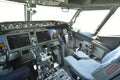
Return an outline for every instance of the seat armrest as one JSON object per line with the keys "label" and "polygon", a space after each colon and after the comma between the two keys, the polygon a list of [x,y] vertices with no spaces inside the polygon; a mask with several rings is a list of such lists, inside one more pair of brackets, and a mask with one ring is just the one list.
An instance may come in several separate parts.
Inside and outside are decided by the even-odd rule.
{"label": "seat armrest", "polygon": [[108,64],[102,64],[95,69],[94,72],[92,72],[93,77],[97,80],[108,80],[112,78],[118,74],[119,72],[120,74],[120,64],[116,63],[112,63]]}
{"label": "seat armrest", "polygon": [[90,59],[89,55],[88,55],[82,51],[78,51],[74,52],[74,55],[73,55],[77,60],[82,59]]}

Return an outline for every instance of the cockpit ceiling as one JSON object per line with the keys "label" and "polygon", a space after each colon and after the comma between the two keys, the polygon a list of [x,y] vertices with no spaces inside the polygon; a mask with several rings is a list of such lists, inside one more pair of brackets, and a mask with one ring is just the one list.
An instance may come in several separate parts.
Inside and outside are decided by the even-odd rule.
{"label": "cockpit ceiling", "polygon": [[38,5],[51,6],[63,7],[70,8],[78,8],[85,7],[89,7],[93,6],[91,7],[96,6],[111,6],[115,5],[119,6],[120,2],[120,0],[9,0],[7,1],[12,1],[24,3],[30,2],[28,3],[33,4],[37,5],[36,4]]}

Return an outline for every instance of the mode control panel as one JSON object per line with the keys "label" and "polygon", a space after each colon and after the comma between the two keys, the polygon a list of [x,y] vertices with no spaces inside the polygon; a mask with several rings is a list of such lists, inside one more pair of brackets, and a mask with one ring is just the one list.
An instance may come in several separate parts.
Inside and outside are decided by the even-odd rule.
{"label": "mode control panel", "polygon": [[45,27],[55,27],[59,26],[64,27],[62,26],[68,27],[68,26],[65,22],[55,21],[30,21],[28,22],[22,21],[20,22],[8,22],[0,23],[0,30],[3,31],[13,30],[26,29],[36,28]]}

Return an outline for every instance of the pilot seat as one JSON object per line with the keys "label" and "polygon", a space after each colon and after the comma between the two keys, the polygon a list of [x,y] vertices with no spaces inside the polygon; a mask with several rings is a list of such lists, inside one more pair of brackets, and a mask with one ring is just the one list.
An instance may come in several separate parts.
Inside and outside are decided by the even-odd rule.
{"label": "pilot seat", "polygon": [[[120,46],[114,50],[110,52],[106,55],[103,57],[101,62],[99,62],[95,60],[90,58],[88,59],[76,59],[75,57],[71,56],[69,56],[65,57],[65,65],[69,70],[72,74],[72,75],[74,74],[75,76],[73,77],[79,77],[80,80],[119,80],[120,78]],[[79,55],[80,57],[80,54]]]}

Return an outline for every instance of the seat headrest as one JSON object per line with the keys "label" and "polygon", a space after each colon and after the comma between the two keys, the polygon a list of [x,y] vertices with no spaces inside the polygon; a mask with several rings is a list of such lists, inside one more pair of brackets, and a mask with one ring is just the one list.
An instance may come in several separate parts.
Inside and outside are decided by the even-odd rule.
{"label": "seat headrest", "polygon": [[104,57],[102,60],[102,63],[109,61],[110,62],[120,57],[120,46],[118,47],[112,51],[110,52],[106,55]]}

